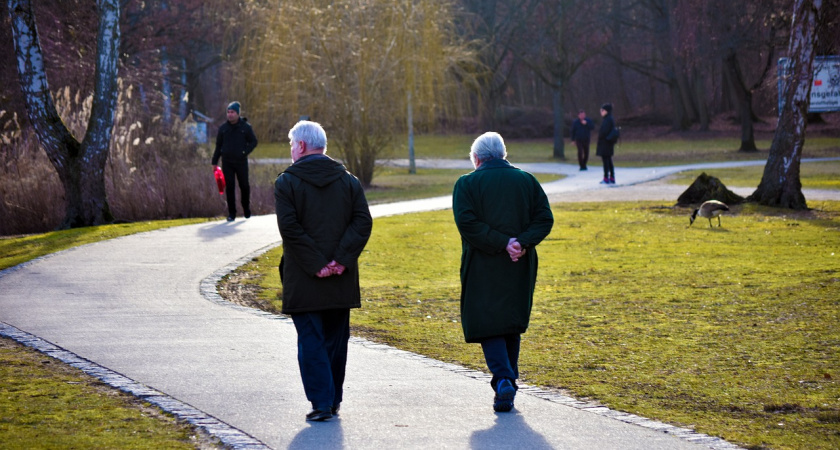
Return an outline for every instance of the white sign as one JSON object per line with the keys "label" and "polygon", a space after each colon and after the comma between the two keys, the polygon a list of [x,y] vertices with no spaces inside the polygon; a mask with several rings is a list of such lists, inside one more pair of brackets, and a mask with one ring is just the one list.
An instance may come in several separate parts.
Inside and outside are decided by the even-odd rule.
{"label": "white sign", "polygon": [[[808,113],[816,113],[840,111],[840,56],[815,57],[809,106]],[[783,108],[784,82],[790,70],[788,58],[780,58],[778,62],[778,72],[779,114]]]}
{"label": "white sign", "polygon": [[840,57],[819,57],[815,58],[814,67],[814,75],[811,88],[811,92],[809,112],[817,112],[840,111]]}

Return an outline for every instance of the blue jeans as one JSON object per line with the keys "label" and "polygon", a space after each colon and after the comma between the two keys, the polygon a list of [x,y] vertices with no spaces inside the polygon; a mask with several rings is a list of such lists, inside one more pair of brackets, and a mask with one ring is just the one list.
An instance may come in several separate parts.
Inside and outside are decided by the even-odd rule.
{"label": "blue jeans", "polygon": [[349,335],[349,323],[350,313],[349,309],[291,314],[298,334],[298,361],[306,397],[311,402],[314,409],[329,411],[331,407],[337,407],[342,400]]}
{"label": "blue jeans", "polygon": [[518,334],[507,335],[489,338],[482,340],[481,343],[487,365],[492,374],[491,385],[495,392],[498,383],[503,379],[508,378],[515,386],[515,380],[519,378],[518,364],[521,336]]}

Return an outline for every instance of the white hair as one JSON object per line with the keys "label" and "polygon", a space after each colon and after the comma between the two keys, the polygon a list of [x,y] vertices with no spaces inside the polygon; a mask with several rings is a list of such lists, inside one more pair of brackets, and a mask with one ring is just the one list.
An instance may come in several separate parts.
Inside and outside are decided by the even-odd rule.
{"label": "white hair", "polygon": [[486,132],[475,139],[471,146],[470,157],[473,162],[477,159],[483,162],[492,159],[505,159],[507,155],[504,141],[501,135],[495,132]]}
{"label": "white hair", "polygon": [[303,120],[295,124],[289,132],[288,136],[291,141],[302,141],[306,144],[307,148],[318,149],[323,149],[326,154],[327,142],[326,133],[320,124],[315,122]]}

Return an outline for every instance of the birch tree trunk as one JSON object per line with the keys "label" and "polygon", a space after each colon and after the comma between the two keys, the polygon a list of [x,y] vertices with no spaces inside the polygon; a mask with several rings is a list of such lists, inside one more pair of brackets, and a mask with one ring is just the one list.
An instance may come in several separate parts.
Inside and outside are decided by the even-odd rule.
{"label": "birch tree trunk", "polygon": [[11,19],[18,73],[28,115],[40,142],[57,172],[65,190],[66,214],[60,228],[69,228],[94,225],[112,222],[113,218],[107,201],[104,180],[105,165],[108,157],[116,101],[120,5],[119,0],[97,0],[100,16],[97,45],[94,98],[85,138],[81,142],[69,132],[58,113],[51,97],[31,0],[6,0]]}
{"label": "birch tree trunk", "polygon": [[806,129],[815,51],[816,32],[823,0],[795,0],[789,50],[791,69],[784,93],[784,108],[781,113],[761,182],[754,193],[748,197],[748,201],[753,201],[764,205],[796,209],[807,209],[806,201],[801,189],[800,174],[800,164]]}

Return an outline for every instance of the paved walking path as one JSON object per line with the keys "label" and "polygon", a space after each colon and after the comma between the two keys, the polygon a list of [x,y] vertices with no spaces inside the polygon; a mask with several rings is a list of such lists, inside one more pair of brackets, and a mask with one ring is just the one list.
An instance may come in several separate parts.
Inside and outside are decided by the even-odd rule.
{"label": "paved walking path", "polygon": [[[297,370],[295,331],[289,319],[226,303],[215,291],[215,282],[235,267],[278,243],[279,235],[273,214],[229,223],[221,221],[148,232],[74,248],[0,272],[0,335],[9,336],[58,358],[204,428],[235,448],[495,448],[539,449],[562,448],[656,449],[729,448],[734,446],[722,440],[578,401],[555,392],[529,387],[520,390],[513,413],[497,414],[492,411],[492,394],[484,374],[355,338],[351,342],[344,401],[340,419],[324,423],[305,423],[304,414],[309,410]],[[520,165],[527,170],[563,172],[571,177],[545,185],[553,200],[569,200],[597,185],[598,170],[578,174],[573,165]],[[374,217],[450,207],[449,197],[372,206]],[[618,169],[619,183],[636,184],[661,176],[672,169]],[[602,188],[611,193],[628,187]]]}

